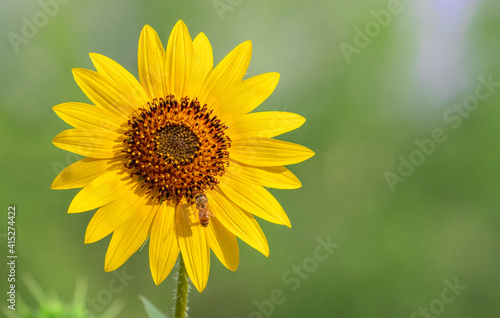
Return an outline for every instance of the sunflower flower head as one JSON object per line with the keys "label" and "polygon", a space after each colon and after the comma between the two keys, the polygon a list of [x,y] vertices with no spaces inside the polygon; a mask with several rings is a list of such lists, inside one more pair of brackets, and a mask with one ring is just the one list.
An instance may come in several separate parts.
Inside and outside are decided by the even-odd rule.
{"label": "sunflower flower head", "polygon": [[276,111],[251,112],[272,94],[279,80],[279,73],[266,73],[243,80],[250,61],[252,47],[249,41],[239,44],[214,69],[212,48],[206,36],[201,32],[193,41],[185,24],[179,20],[171,33],[165,50],[154,29],[146,25],[140,34],[138,60],[139,80],[113,60],[98,54],[89,54],[97,71],[73,69],[74,79],[93,104],[70,102],[54,106],[55,113],[73,127],[58,134],[52,142],[58,147],[85,157],[69,166],[58,175],[52,185],[53,189],[82,188],[71,202],[68,213],[77,213],[97,209],[86,230],[85,243],[92,243],[112,234],[105,260],[105,271],[117,269],[150,238],[149,249],[150,269],[155,283],[159,284],[169,275],[180,253],[193,284],[201,292],[205,287],[209,276],[210,249],[229,270],[236,270],[239,262],[239,251],[236,236],[268,257],[268,243],[254,216],[278,224],[290,226],[290,221],[278,202],[265,188],[292,189],[300,187],[300,182],[284,165],[294,164],[310,158],[314,153],[305,147],[272,138],[301,126],[306,119],[296,114]]}

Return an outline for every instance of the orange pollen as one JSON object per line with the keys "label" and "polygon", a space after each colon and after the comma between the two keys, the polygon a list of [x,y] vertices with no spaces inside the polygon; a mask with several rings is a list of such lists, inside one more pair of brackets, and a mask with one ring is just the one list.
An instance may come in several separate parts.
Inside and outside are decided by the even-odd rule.
{"label": "orange pollen", "polygon": [[172,200],[179,203],[183,198],[192,203],[196,194],[203,193],[208,189],[213,189],[219,182],[217,178],[223,176],[225,169],[229,164],[228,160],[231,141],[224,131],[227,127],[214,115],[208,110],[207,105],[201,106],[197,99],[190,101],[188,97],[182,98],[179,104],[173,95],[169,95],[164,99],[155,99],[144,107],[139,109],[128,122],[129,130],[125,133],[126,155],[127,161],[124,166],[131,170],[131,176],[138,175],[143,188],[146,185],[149,189],[148,193],[159,200]]}

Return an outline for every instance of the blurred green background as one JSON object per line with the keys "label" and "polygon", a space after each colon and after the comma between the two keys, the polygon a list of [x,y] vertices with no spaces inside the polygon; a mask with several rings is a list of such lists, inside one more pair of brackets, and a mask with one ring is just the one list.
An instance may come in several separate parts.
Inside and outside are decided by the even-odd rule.
{"label": "blurred green background", "polygon": [[[493,85],[489,97],[481,101],[474,111],[459,113],[460,103],[474,100],[480,76],[500,81],[499,2],[482,0],[397,1],[259,1],[241,0],[199,1],[57,1],[50,18],[43,20],[44,4],[51,1],[0,1],[2,45],[0,53],[0,147],[2,214],[0,224],[2,263],[6,262],[6,235],[7,205],[17,205],[18,294],[33,308],[37,304],[20,278],[30,273],[46,291],[53,291],[69,303],[78,277],[88,278],[88,298],[104,297],[114,273],[104,273],[104,258],[109,238],[90,245],[83,244],[85,230],[93,212],[69,215],[66,211],[77,190],[55,191],[48,188],[59,171],[79,158],[57,148],[50,142],[57,133],[69,127],[50,109],[57,104],[70,101],[88,102],[72,78],[71,67],[93,68],[87,52],[97,52],[113,58],[137,76],[137,44],[141,28],[148,23],[158,32],[165,46],[175,21],[183,19],[193,37],[203,31],[212,43],[216,64],[234,47],[245,40],[253,41],[253,55],[247,77],[270,71],[282,73],[276,92],[257,110],[283,110],[299,113],[308,119],[304,126],[279,138],[309,146],[317,154],[306,162],[290,167],[304,185],[298,190],[271,190],[291,217],[292,229],[260,221],[270,245],[270,257],[266,258],[240,241],[240,267],[235,273],[225,269],[213,255],[208,286],[202,294],[193,289],[190,296],[189,317],[265,317],[270,313],[259,311],[255,303],[267,303],[273,290],[280,289],[286,299],[273,307],[272,317],[425,317],[423,312],[440,317],[500,317],[499,269],[500,259],[500,124],[500,89]],[[167,314],[172,308],[173,273],[158,287],[152,282],[146,250],[135,254],[122,268],[133,278],[101,306],[103,311],[117,301],[126,304],[119,317],[146,317],[139,295],[143,295]],[[318,238],[341,244],[329,258],[318,263],[296,289],[281,276],[300,277],[287,271],[310,261],[318,244]],[[430,139],[435,128],[440,128],[448,138],[422,159],[407,178],[400,175],[397,168],[418,148],[414,140]],[[23,37],[23,27],[34,18],[40,19],[36,34],[13,46],[12,33]],[[468,288],[453,294],[444,289],[455,280]],[[387,171],[404,177],[391,188],[386,179]],[[462,114],[459,127],[442,116]],[[2,264],[1,291],[6,289],[6,266]]]}

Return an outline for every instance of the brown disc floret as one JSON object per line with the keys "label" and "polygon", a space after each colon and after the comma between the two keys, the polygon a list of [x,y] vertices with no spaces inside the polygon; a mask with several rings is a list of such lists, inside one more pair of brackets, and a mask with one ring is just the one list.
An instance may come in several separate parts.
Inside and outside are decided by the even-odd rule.
{"label": "brown disc floret", "polygon": [[231,142],[229,138],[224,132],[226,128],[217,117],[208,110],[207,105],[201,106],[197,99],[190,101],[187,97],[178,102],[173,95],[169,95],[164,99],[154,100],[138,110],[128,122],[129,128],[125,134],[126,156],[128,160],[124,165],[131,170],[131,175],[137,175],[144,185],[149,188],[148,193],[160,200],[170,199],[178,204],[183,198],[192,203],[195,195],[215,186],[218,182],[217,178],[223,175],[228,164],[229,152]]}

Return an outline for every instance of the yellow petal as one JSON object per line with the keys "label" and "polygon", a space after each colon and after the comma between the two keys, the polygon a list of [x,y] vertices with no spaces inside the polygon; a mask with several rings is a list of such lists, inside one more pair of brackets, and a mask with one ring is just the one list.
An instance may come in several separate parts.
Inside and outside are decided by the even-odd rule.
{"label": "yellow petal", "polygon": [[[280,73],[270,72],[255,76],[246,80],[231,88],[224,94],[221,97],[214,106],[214,109],[219,113],[224,115],[224,119],[227,121],[231,118],[238,117],[255,109],[271,95],[279,82]],[[230,127],[233,122],[229,122]]]}
{"label": "yellow petal", "polygon": [[121,88],[120,91],[133,100],[138,107],[144,105],[148,102],[149,98],[144,89],[134,76],[119,64],[113,60],[105,56],[94,53],[90,53],[91,59],[98,73],[104,75],[110,82],[115,83]]}
{"label": "yellow petal", "polygon": [[105,261],[105,271],[107,272],[115,270],[119,267],[133,255],[144,242],[150,233],[152,222],[158,210],[159,206],[154,199],[143,200],[143,202],[139,208],[134,212],[128,221],[114,231],[113,235],[106,254]]}
{"label": "yellow petal", "polygon": [[73,69],[73,74],[76,82],[89,99],[96,105],[110,111],[126,122],[128,120],[128,116],[135,110],[142,105],[138,105],[126,95],[128,94],[122,91],[114,84],[109,82],[106,77],[93,71],[84,69]]}
{"label": "yellow petal", "polygon": [[285,225],[291,227],[290,221],[278,201],[266,190],[262,186],[249,183],[245,184],[241,179],[234,175],[227,173],[220,181],[219,188],[233,203],[246,211],[251,213],[265,220],[273,223]]}
{"label": "yellow petal", "polygon": [[166,86],[166,91],[171,94],[175,95],[176,99],[179,100],[186,96],[187,89],[189,85],[193,69],[194,55],[193,43],[187,28],[183,21],[179,20],[174,27],[170,35],[167,45],[165,63],[165,73],[167,77]]}
{"label": "yellow petal", "polygon": [[110,234],[116,230],[115,224],[108,220],[111,219],[117,218],[115,215],[121,212],[125,212],[115,209],[115,205],[119,203],[118,199],[98,209],[92,218],[87,227],[85,235],[84,243],[88,244],[96,242],[102,239]]}
{"label": "yellow petal", "polygon": [[75,213],[87,211],[103,206],[113,201],[127,193],[130,193],[137,184],[136,178],[132,179],[127,172],[123,172],[122,169],[114,169],[107,172],[86,185],[73,199],[69,208],[68,213]]}
{"label": "yellow petal", "polygon": [[222,193],[216,185],[215,191],[208,191],[206,195],[209,201],[211,211],[214,214],[224,227],[234,234],[246,243],[266,256],[269,256],[269,247],[265,236],[257,222],[252,215],[242,210],[236,205],[235,205]]}
{"label": "yellow petal", "polygon": [[148,190],[147,187],[138,187],[134,189],[131,188],[129,191],[122,191],[121,196],[115,200],[97,210],[88,225],[85,235],[85,244],[93,243],[100,240],[110,234],[129,220],[134,213],[144,205],[144,196]]}
{"label": "yellow petal", "polygon": [[303,146],[296,144],[284,141],[267,138],[253,137],[255,138],[239,139],[233,142],[230,151],[230,158],[234,159],[243,163],[256,166],[271,166],[295,164],[306,160],[313,156],[314,152]]}
{"label": "yellow petal", "polygon": [[305,118],[297,114],[286,112],[273,111],[271,112],[260,112],[247,114],[231,122],[226,132],[229,137],[233,140],[244,138],[254,137],[271,138],[295,129],[301,126],[305,122]]}
{"label": "yellow petal", "polygon": [[189,204],[179,204],[176,213],[176,226],[175,230],[178,238],[178,242],[186,267],[188,273],[194,285],[201,293],[207,284],[210,268],[210,251],[206,235],[208,229],[201,226],[198,216],[198,212],[194,206]]}
{"label": "yellow petal", "polygon": [[176,262],[179,252],[178,244],[174,229],[175,221],[175,207],[169,206],[163,202],[153,222],[150,239],[149,248],[149,252],[150,268],[155,284],[158,285],[168,276]]}
{"label": "yellow petal", "polygon": [[292,172],[283,166],[265,167],[256,167],[244,164],[231,159],[229,159],[230,165],[226,170],[227,173],[231,173],[232,175],[236,175],[249,182],[267,187],[281,189],[295,189],[301,187],[301,182]]}
{"label": "yellow petal", "polygon": [[102,129],[98,130],[68,129],[58,134],[53,140],[54,145],[61,149],[73,152],[80,155],[95,158],[99,158],[103,159],[108,158],[113,158],[119,156],[123,147],[122,143],[118,134]]}
{"label": "yellow petal", "polygon": [[202,87],[200,94],[200,101],[206,104],[210,107],[214,107],[215,103],[220,96],[233,86],[239,83],[243,78],[247,70],[251,58],[252,46],[250,41],[247,41],[240,44],[227,55],[209,74]]}
{"label": "yellow petal", "polygon": [[115,132],[119,130],[122,123],[114,114],[104,109],[96,107],[97,106],[81,103],[69,102],[54,106],[53,109],[56,114],[67,123],[76,128],[86,129],[90,130],[97,129],[103,129]]}
{"label": "yellow petal", "polygon": [[157,33],[148,24],[142,30],[139,41],[138,58],[139,79],[143,87],[150,95],[152,99],[165,98],[166,94],[164,90],[165,74],[164,75],[165,51]]}
{"label": "yellow petal", "polygon": [[123,165],[120,160],[112,159],[111,160],[90,158],[86,157],[72,164],[63,170],[55,179],[51,186],[52,189],[64,189],[81,188],[104,173],[113,166],[119,165]]}
{"label": "yellow petal", "polygon": [[226,229],[220,222],[214,214],[210,218],[210,222],[208,227],[209,231],[207,235],[210,247],[214,253],[218,258],[224,266],[230,270],[234,271],[238,268],[239,260],[239,250],[237,241],[235,235]]}
{"label": "yellow petal", "polygon": [[188,90],[186,95],[193,99],[199,96],[200,90],[202,85],[213,67],[213,53],[212,48],[208,39],[204,33],[200,33],[193,41],[194,55],[194,61],[192,77],[189,85]]}

